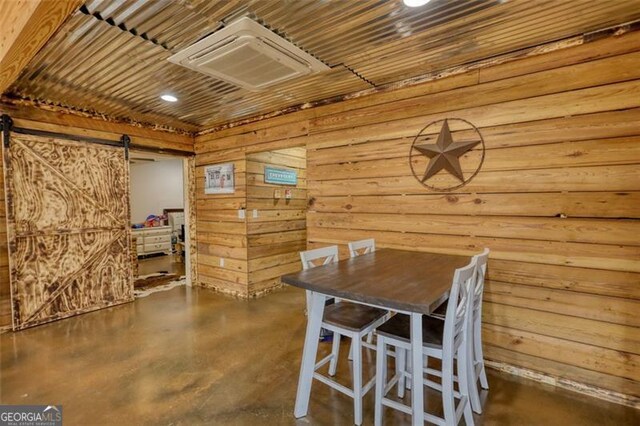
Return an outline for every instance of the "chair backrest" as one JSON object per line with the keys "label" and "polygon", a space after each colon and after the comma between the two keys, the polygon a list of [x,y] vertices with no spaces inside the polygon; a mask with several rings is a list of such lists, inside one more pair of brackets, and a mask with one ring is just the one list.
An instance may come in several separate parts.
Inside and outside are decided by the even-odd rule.
{"label": "chair backrest", "polygon": [[484,285],[487,267],[490,250],[486,247],[482,253],[474,256],[473,258],[476,262],[476,275],[474,287],[473,301],[472,316],[471,320],[475,320],[481,315],[481,311]]}
{"label": "chair backrest", "polygon": [[302,264],[303,270],[311,269],[317,266],[326,265],[331,263],[338,262],[338,247],[334,245],[331,246],[300,252],[300,256]]}
{"label": "chair backrest", "polygon": [[364,239],[366,240],[361,240],[348,243],[349,250],[350,254],[350,257],[355,257],[362,254],[367,254],[375,251],[375,239]]}
{"label": "chair backrest", "polygon": [[473,303],[473,291],[476,275],[476,261],[474,257],[468,265],[467,265],[455,271],[452,285],[449,297],[444,327],[443,346],[443,352],[452,357],[463,341],[468,332],[469,321],[467,320],[470,309],[470,304]]}

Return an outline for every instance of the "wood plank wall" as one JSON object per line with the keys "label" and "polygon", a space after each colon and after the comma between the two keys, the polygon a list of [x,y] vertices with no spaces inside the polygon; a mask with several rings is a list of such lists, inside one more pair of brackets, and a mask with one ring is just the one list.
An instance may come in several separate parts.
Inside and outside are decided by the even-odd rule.
{"label": "wood plank wall", "polygon": [[[286,149],[252,154],[247,156],[247,221],[249,288],[249,296],[256,296],[281,286],[280,277],[285,274],[301,270],[299,251],[306,249],[306,213],[307,195],[306,172],[306,148],[298,147]],[[264,183],[264,167],[267,165],[294,170],[298,173],[298,183],[295,187],[269,184]],[[274,192],[276,188],[280,190],[283,198],[285,188],[291,189],[292,199],[274,199]],[[257,210],[258,218],[253,217],[253,210]]]}
{"label": "wood plank wall", "polygon": [[[243,298],[256,296],[280,285],[278,277],[285,273],[298,270],[297,252],[306,246],[306,148],[293,148],[257,153],[247,156],[242,152],[230,151],[214,155],[196,156],[196,175],[197,279],[193,284]],[[274,204],[273,191],[276,186],[264,184],[264,164],[297,169],[300,177],[300,183],[293,192],[294,199],[287,202],[283,199]],[[234,194],[204,194],[204,166],[223,162],[234,162],[236,188]],[[245,208],[245,219],[240,218],[237,212]],[[258,217],[253,217],[254,208],[258,211]]]}
{"label": "wood plank wall", "polygon": [[[160,131],[101,120],[51,112],[34,108],[0,104],[0,114],[9,114],[14,121],[14,126],[40,130],[115,140],[119,140],[122,134],[128,134],[131,138],[132,143],[143,146],[184,151],[185,155],[193,152],[193,137],[186,135]],[[6,212],[4,192],[4,161],[0,165],[0,329],[9,328],[11,324],[10,284],[8,266],[6,223]]]}
{"label": "wood plank wall", "polygon": [[[309,247],[339,244],[345,257],[347,241],[374,236],[379,246],[438,252],[473,254],[488,246],[492,250],[485,298],[484,339],[488,359],[537,371],[564,380],[584,384],[638,403],[640,391],[640,149],[640,34],[636,32],[473,71],[398,90],[359,98],[196,137],[196,157],[214,158],[291,147],[305,144],[308,149],[308,197],[313,206],[308,213],[307,228]],[[426,123],[446,117],[461,117],[481,128],[487,147],[485,166],[470,184],[450,194],[432,193],[418,184],[409,171],[407,156],[412,139]],[[227,251],[239,249],[246,239],[227,240]],[[198,228],[200,238],[214,237]],[[234,206],[244,204],[237,197]]]}
{"label": "wood plank wall", "polygon": [[[229,294],[241,297],[248,297],[247,239],[246,222],[238,216],[238,209],[246,209],[247,199],[246,166],[247,162],[244,156],[231,153],[231,155],[223,155],[213,161],[204,156],[196,157],[196,208],[197,280],[193,285],[214,289]],[[204,170],[205,166],[225,162],[234,162],[235,192],[231,194],[204,194]]]}

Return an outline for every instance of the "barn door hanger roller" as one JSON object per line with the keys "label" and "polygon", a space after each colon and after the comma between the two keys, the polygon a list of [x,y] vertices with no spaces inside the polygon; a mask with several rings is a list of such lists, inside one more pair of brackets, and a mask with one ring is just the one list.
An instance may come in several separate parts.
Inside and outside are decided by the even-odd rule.
{"label": "barn door hanger roller", "polygon": [[5,148],[9,148],[10,144],[10,132],[13,126],[13,121],[9,115],[3,114],[1,117],[0,125],[0,129],[2,132],[2,137]]}

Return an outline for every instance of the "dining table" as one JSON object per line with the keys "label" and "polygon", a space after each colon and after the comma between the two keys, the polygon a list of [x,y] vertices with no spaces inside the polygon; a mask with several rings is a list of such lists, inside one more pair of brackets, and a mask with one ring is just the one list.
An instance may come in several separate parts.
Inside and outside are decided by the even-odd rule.
{"label": "dining table", "polygon": [[[471,260],[470,256],[465,256],[383,248],[370,253],[282,276],[283,283],[307,290],[310,298],[310,310],[307,314],[307,324],[294,411],[295,418],[305,417],[307,413],[326,299],[337,298],[347,301],[386,309],[393,312],[410,315],[412,383],[423,383],[422,326],[422,317],[431,313],[447,300],[455,270],[468,264]],[[411,386],[412,424],[422,426],[424,422],[424,390],[422,386]]]}

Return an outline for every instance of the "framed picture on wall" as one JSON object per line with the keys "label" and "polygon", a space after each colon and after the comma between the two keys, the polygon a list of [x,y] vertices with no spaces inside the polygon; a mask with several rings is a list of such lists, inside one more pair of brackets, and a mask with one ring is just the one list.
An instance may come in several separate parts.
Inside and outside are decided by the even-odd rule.
{"label": "framed picture on wall", "polygon": [[205,166],[204,170],[205,178],[205,194],[226,194],[235,192],[234,169],[234,163],[224,163],[209,166]]}

